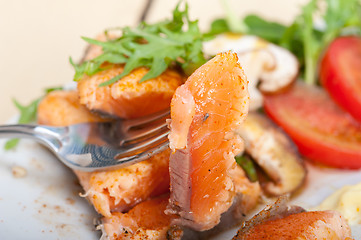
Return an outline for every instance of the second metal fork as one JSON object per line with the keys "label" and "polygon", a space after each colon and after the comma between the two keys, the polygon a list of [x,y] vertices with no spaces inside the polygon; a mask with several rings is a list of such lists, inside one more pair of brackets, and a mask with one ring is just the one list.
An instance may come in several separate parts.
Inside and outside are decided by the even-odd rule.
{"label": "second metal fork", "polygon": [[73,169],[84,171],[91,171],[106,170],[128,166],[147,159],[156,154],[164,150],[168,147],[168,140],[167,136],[169,132],[166,121],[169,116],[169,110],[139,118],[127,120],[121,119],[113,122],[97,123],[84,123],[72,125],[64,127],[54,127],[38,125],[4,125],[0,126],[0,137],[32,138],[40,142],[52,151],[64,164]]}

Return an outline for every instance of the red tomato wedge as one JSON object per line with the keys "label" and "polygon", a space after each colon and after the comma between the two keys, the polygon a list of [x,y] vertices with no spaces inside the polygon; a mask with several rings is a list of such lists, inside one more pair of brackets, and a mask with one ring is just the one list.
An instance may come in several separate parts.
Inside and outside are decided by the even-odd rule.
{"label": "red tomato wedge", "polygon": [[331,96],[340,106],[351,114],[357,120],[361,121],[361,37],[349,36],[347,37],[340,37],[333,41],[328,48],[321,62],[320,69],[320,79],[323,86],[329,92]]}
{"label": "red tomato wedge", "polygon": [[265,96],[264,107],[267,114],[280,126],[284,129],[293,140],[298,147],[300,153],[309,159],[339,168],[361,168],[361,124],[340,108],[330,98],[326,91],[318,87],[305,85],[304,83],[298,82],[286,92],[275,95],[271,95]]}

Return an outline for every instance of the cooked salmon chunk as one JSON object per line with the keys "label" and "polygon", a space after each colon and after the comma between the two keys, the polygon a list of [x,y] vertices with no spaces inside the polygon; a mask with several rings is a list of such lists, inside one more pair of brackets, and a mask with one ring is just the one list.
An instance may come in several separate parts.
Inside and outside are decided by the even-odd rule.
{"label": "cooked salmon chunk", "polygon": [[170,196],[168,194],[164,196],[145,201],[137,205],[128,212],[126,213],[114,213],[109,217],[104,217],[102,226],[104,230],[104,234],[111,240],[119,239],[135,239],[144,240],[142,239],[157,240],[169,239],[169,233],[172,216],[164,214]]}
{"label": "cooked salmon chunk", "polygon": [[234,238],[236,240],[255,240],[266,239],[270,240],[289,239],[305,240],[312,239],[326,239],[339,240],[352,239],[350,228],[344,218],[336,211],[317,211],[313,212],[306,212],[290,215],[284,218],[268,221],[262,224],[256,225],[247,232]]}
{"label": "cooked salmon chunk", "polygon": [[[136,204],[151,197],[160,195],[169,191],[169,157],[170,151],[167,150],[154,156],[146,161],[138,163],[128,167],[110,171],[104,171],[89,173],[87,172],[75,171],[85,191],[87,197],[98,212],[105,216],[111,216],[111,211],[124,211],[129,209]],[[38,119],[39,123],[55,126],[62,126],[84,122],[92,122],[104,120],[100,117],[92,113],[85,107],[80,104],[76,91],[57,91],[49,94],[40,102],[38,109]]]}
{"label": "cooked salmon chunk", "polygon": [[132,165],[128,167],[115,170],[89,173],[77,171],[75,171],[85,191],[85,195],[90,201],[98,212],[107,217],[111,216],[111,212],[116,211],[122,212],[128,210],[136,204],[145,200],[151,197],[155,197],[165,193],[169,192],[169,157],[170,151],[166,150],[145,161]]}
{"label": "cooked salmon chunk", "polygon": [[54,91],[48,94],[39,104],[37,114],[38,123],[43,125],[62,126],[73,124],[88,122],[94,122],[109,121],[109,119],[103,118],[96,114],[90,112],[87,108],[80,104],[78,95],[76,91],[64,91]]}
{"label": "cooked salmon chunk", "polygon": [[183,78],[178,72],[171,70],[167,70],[158,77],[139,83],[141,79],[149,70],[143,67],[134,70],[129,74],[117,82],[108,86],[99,87],[100,84],[107,81],[123,72],[124,67],[121,65],[113,65],[112,67],[96,74],[90,77],[86,76],[78,82],[78,90],[81,104],[84,104],[88,109],[123,118],[134,118],[154,113],[169,108],[171,99],[177,87],[183,83]]}
{"label": "cooked salmon chunk", "polygon": [[335,240],[349,240],[353,239],[351,235],[351,230],[344,218],[337,211],[320,211],[306,212],[303,208],[296,206],[289,206],[287,203],[288,199],[286,196],[282,196],[273,204],[268,206],[249,220],[245,222],[233,240],[259,240],[263,239],[272,240],[288,239],[303,240],[326,240],[330,239]]}
{"label": "cooked salmon chunk", "polygon": [[180,217],[173,222],[198,230],[207,230],[219,223],[221,214],[227,211],[232,204],[238,190],[235,183],[237,177],[247,180],[235,161],[234,156],[243,150],[243,143],[240,137],[234,132],[245,119],[248,112],[249,97],[247,87],[247,81],[242,69],[237,61],[237,55],[230,52],[219,54],[195,71],[184,84],[177,89],[171,103],[170,146],[173,152],[170,157],[171,197],[168,211]]}

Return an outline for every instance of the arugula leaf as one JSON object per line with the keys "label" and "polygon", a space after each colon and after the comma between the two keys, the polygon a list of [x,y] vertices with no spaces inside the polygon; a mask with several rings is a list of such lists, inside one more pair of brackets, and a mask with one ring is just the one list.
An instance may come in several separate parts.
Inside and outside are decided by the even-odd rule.
{"label": "arugula leaf", "polygon": [[212,22],[210,30],[204,34],[207,40],[221,33],[228,32],[256,35],[262,38],[271,42],[278,43],[280,39],[286,30],[286,26],[279,23],[266,20],[257,15],[251,14],[240,20],[236,16],[236,15],[229,5],[227,0],[222,0],[226,15],[224,19],[217,19]]}
{"label": "arugula leaf", "polygon": [[256,35],[271,42],[275,43],[279,42],[280,37],[282,37],[285,32],[286,28],[287,27],[279,23],[270,21],[267,21],[262,18],[258,16],[254,15],[250,15],[246,16],[243,21],[248,27],[248,29],[247,34],[254,35]]}
{"label": "arugula leaf", "polygon": [[[18,124],[24,124],[32,122],[36,120],[36,115],[38,103],[40,102],[41,98],[38,98],[30,103],[29,105],[25,106],[21,105],[17,100],[13,99],[14,104],[20,112],[20,116],[18,120]],[[16,138],[8,140],[5,144],[4,147],[5,150],[9,150],[16,147],[19,141],[19,139],[17,138]]]}
{"label": "arugula leaf", "polygon": [[299,60],[300,64],[301,62],[301,68],[304,61],[304,48],[301,36],[302,36],[300,22],[299,24],[299,20],[297,20],[286,29],[285,30],[283,35],[281,36],[279,42],[275,44],[277,44],[287,49],[288,49],[296,55]]}
{"label": "arugula leaf", "polygon": [[[321,0],[312,0],[303,7],[302,13],[296,20],[294,26],[298,27],[297,33],[301,33],[301,40],[303,47],[303,57],[305,73],[304,78],[306,83],[310,84],[314,84],[317,82],[316,75],[317,65],[322,52],[330,43],[330,42],[343,33],[345,29],[354,29],[356,34],[361,32],[361,5],[359,0],[325,0],[326,7],[323,12],[320,6]],[[314,15],[318,13],[325,25],[325,29],[320,29],[314,24],[315,20]],[[291,48],[290,51],[295,50]]]}
{"label": "arugula leaf", "polygon": [[125,64],[124,69],[122,73],[103,83],[99,86],[106,86],[115,82],[127,75],[136,68],[143,66],[149,68],[149,72],[139,81],[142,82],[158,76],[166,70],[169,66],[178,65],[187,73],[205,63],[205,59],[202,52],[202,48],[203,36],[199,29],[197,21],[190,21],[188,14],[188,6],[186,3],[184,11],[180,10],[180,4],[178,4],[173,12],[173,19],[151,24],[142,23],[138,26],[134,28],[126,27],[122,29],[122,37],[104,42],[88,38],[82,38],[90,44],[101,46],[103,53],[99,56],[91,60],[83,62],[82,64],[75,64],[70,57],[70,62],[73,66],[75,70],[74,81],[78,81],[85,75],[91,76],[105,69],[106,63],[119,64]]}
{"label": "arugula leaf", "polygon": [[18,121],[19,124],[23,124],[31,122],[36,120],[37,107],[39,102],[40,102],[41,98],[38,98],[30,103],[29,105],[24,106],[20,104],[17,100],[13,99],[13,101],[15,105],[20,112],[20,117]]}
{"label": "arugula leaf", "polygon": [[215,36],[222,33],[226,32],[230,32],[230,29],[228,25],[226,20],[224,19],[216,19],[211,23],[210,30],[206,33],[204,33],[204,36],[205,40],[209,40],[213,38]]}
{"label": "arugula leaf", "polygon": [[[16,99],[12,99],[14,104],[20,112],[20,115],[17,123],[20,124],[27,124],[36,121],[38,104],[42,100],[43,96],[34,100],[28,105],[21,105]],[[4,147],[5,150],[9,150],[15,148],[20,140],[16,138],[8,140],[5,144]],[[44,90],[45,94],[47,94],[53,91],[64,89],[61,87],[51,87],[53,88],[48,88]]]}
{"label": "arugula leaf", "polygon": [[305,65],[305,79],[306,83],[312,84],[315,82],[316,70],[315,72],[319,48],[320,50],[320,43],[315,37],[313,33],[314,28],[313,23],[313,15],[317,7],[317,0],[311,0],[303,9],[303,24],[301,25],[303,29],[302,32],[302,39],[304,47]]}
{"label": "arugula leaf", "polygon": [[226,13],[226,16],[225,16],[227,24],[231,32],[238,33],[242,33],[247,32],[249,31],[249,27],[245,25],[246,24],[242,21],[239,21],[237,18],[235,13],[230,6],[228,0],[221,0],[221,4],[222,3]]}
{"label": "arugula leaf", "polygon": [[16,138],[12,139],[11,139],[7,141],[6,142],[4,146],[5,151],[6,150],[10,150],[14,148],[18,145],[20,139]]}
{"label": "arugula leaf", "polygon": [[247,156],[241,155],[235,156],[235,158],[238,165],[242,167],[242,168],[245,172],[248,178],[249,178],[251,182],[256,182],[258,179],[256,169],[251,159]]}
{"label": "arugula leaf", "polygon": [[63,87],[49,87],[51,88],[47,88],[44,90],[45,94],[45,95],[49,93],[54,91],[63,90]]}
{"label": "arugula leaf", "polygon": [[[315,85],[317,81],[316,77],[317,65],[323,50],[338,36],[346,34],[361,35],[361,4],[359,0],[312,0],[302,8],[302,12],[288,27],[278,23],[266,20],[258,16],[252,15],[248,15],[243,19],[238,21],[239,26],[246,25],[241,33],[246,34],[255,35],[285,48],[295,54],[299,61],[302,74],[306,83]],[[211,29],[205,36],[208,38],[224,32],[239,32],[234,30],[235,20],[234,14],[230,13],[230,9],[226,9],[227,18],[223,19],[217,19],[211,25]],[[319,21],[324,23],[325,27],[321,28],[315,26],[316,14],[320,17]],[[322,8],[322,3],[325,3]]]}

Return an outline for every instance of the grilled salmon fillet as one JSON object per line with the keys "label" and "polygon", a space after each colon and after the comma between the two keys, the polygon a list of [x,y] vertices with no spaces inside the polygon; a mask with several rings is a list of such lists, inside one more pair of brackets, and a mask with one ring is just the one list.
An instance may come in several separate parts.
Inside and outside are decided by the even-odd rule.
{"label": "grilled salmon fillet", "polygon": [[158,77],[139,83],[141,79],[149,70],[144,67],[137,68],[117,82],[108,86],[99,87],[99,84],[107,81],[123,72],[124,65],[113,65],[108,69],[91,76],[86,76],[78,82],[78,92],[80,99],[80,103],[84,105],[91,110],[122,118],[134,118],[154,113],[169,108],[171,99],[177,87],[182,84],[184,80],[182,75],[175,71],[168,69]]}

